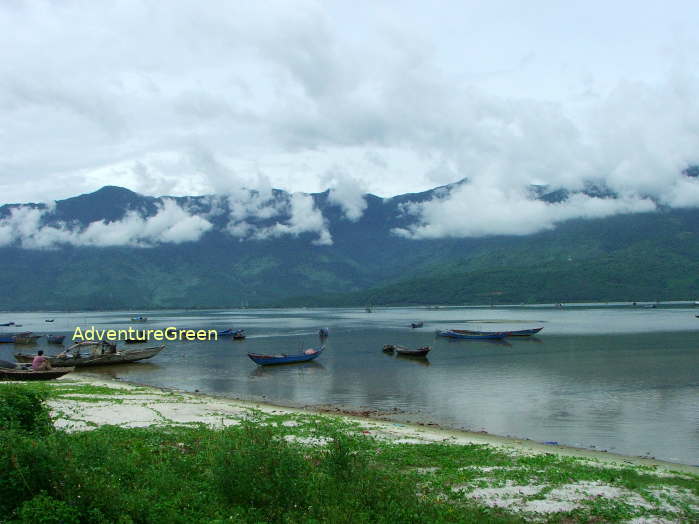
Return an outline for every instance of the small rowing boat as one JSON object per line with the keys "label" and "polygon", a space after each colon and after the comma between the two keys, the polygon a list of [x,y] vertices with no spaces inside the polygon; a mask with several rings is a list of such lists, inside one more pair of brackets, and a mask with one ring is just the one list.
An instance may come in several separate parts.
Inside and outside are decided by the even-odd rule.
{"label": "small rowing boat", "polygon": [[415,321],[417,322],[412,322],[410,325],[411,328],[419,328],[423,327],[424,323],[421,321]]}
{"label": "small rowing boat", "polygon": [[249,358],[257,364],[262,366],[284,364],[311,361],[318,357],[325,350],[324,345],[319,348],[310,348],[303,351],[302,353],[290,355],[284,354],[269,355],[252,353],[248,353]]}
{"label": "small rowing boat", "polygon": [[0,380],[18,380],[22,381],[47,380],[55,379],[73,371],[73,367],[54,368],[47,370],[36,371],[32,369],[30,365],[20,365],[3,361],[0,361]]}
{"label": "small rowing boat", "polygon": [[437,331],[437,335],[443,337],[463,339],[472,340],[500,340],[506,337],[505,333],[475,334],[464,333],[457,330],[440,330],[442,331]]}
{"label": "small rowing boat", "polygon": [[415,349],[411,349],[403,346],[397,345],[389,344],[383,346],[383,351],[387,353],[393,353],[397,355],[417,357],[426,357],[431,350],[431,346],[426,346],[419,348]]}

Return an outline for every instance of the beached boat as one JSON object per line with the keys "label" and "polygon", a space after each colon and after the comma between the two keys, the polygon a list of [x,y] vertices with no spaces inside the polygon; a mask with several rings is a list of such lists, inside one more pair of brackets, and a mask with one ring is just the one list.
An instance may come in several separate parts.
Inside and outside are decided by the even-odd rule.
{"label": "beached boat", "polygon": [[20,344],[24,345],[33,344],[42,336],[40,335],[34,335],[30,333],[24,333],[15,335],[13,342],[16,344]]}
{"label": "beached boat", "polygon": [[411,328],[420,328],[424,325],[422,321],[415,321],[417,322],[412,322],[410,325]]}
{"label": "beached boat", "polygon": [[[127,350],[117,350],[116,344],[104,341],[96,342],[82,342],[72,345],[60,354],[47,357],[52,366],[72,366],[79,367],[125,363],[148,359],[156,355],[164,349],[164,345],[139,349]],[[15,357],[18,362],[31,362],[35,355],[22,353],[15,353]]]}
{"label": "beached boat", "polygon": [[17,367],[13,369],[0,367],[0,380],[8,380],[12,381],[16,380],[21,381],[26,381],[49,380],[58,378],[73,371],[75,367],[67,367],[53,368],[49,370],[36,371],[31,369],[32,368]]}
{"label": "beached boat", "polygon": [[415,349],[411,349],[403,346],[397,345],[389,344],[383,346],[383,351],[387,353],[394,353],[398,355],[407,356],[422,357],[426,357],[431,350],[431,346],[426,346],[419,348]]}
{"label": "beached boat", "polygon": [[456,329],[450,330],[457,333],[468,334],[484,335],[497,334],[504,334],[505,337],[530,336],[539,333],[544,327],[540,327],[538,328],[534,328],[521,330],[507,331],[497,331],[499,332],[487,331],[461,330]]}
{"label": "beached boat", "polygon": [[47,335],[47,340],[49,344],[63,344],[65,337],[65,335],[54,335],[51,334]]}
{"label": "beached boat", "polygon": [[463,339],[472,340],[500,340],[507,336],[503,333],[481,334],[474,334],[462,333],[455,330],[440,330],[442,331],[437,331],[437,335],[443,337]]}
{"label": "beached boat", "polygon": [[319,348],[310,348],[305,350],[301,353],[292,355],[282,354],[269,355],[252,353],[248,353],[249,358],[257,364],[262,366],[294,363],[310,361],[318,357],[325,350],[324,345]]}

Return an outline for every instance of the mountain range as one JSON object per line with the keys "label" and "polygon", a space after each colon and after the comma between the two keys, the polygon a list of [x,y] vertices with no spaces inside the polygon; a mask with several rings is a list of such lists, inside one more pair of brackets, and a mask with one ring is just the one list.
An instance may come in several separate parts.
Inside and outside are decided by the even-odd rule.
{"label": "mountain range", "polygon": [[[278,190],[234,192],[234,196],[152,197],[109,185],[95,192],[46,204],[10,204],[0,207],[0,309],[81,309],[224,308],[247,306],[298,306],[525,303],[586,301],[695,299],[699,294],[699,209],[691,208],[674,209],[660,206],[649,212],[619,213],[597,218],[573,218],[528,235],[493,234],[479,237],[414,238],[396,233],[410,228],[416,218],[406,211],[410,206],[435,200],[467,181],[452,185],[386,199],[369,194],[360,197],[361,213],[348,213],[348,207],[330,191],[299,195]],[[565,202],[576,192],[533,185],[532,198],[549,203]],[[618,198],[603,187],[587,186],[582,193],[600,199]]]}

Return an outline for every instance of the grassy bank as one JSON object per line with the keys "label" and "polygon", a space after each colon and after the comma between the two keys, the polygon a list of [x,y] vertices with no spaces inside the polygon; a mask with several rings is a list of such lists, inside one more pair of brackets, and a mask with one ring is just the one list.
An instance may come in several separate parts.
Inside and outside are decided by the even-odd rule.
{"label": "grassy bank", "polygon": [[[85,414],[96,408],[117,411],[128,405],[157,410],[158,404],[185,408],[191,400],[176,392],[156,394],[153,389],[112,387],[64,381],[37,385],[0,384],[0,519],[10,522],[516,522],[533,520],[545,522],[685,522],[699,519],[699,477],[690,473],[542,453],[529,454],[483,444],[415,443],[379,437],[357,422],[341,417],[294,413],[275,413],[247,410],[245,415],[219,412],[202,398],[218,428],[194,419],[160,417],[159,424],[146,427],[123,427],[86,423]],[[69,431],[92,427],[92,431]],[[53,409],[50,419],[47,402]]]}

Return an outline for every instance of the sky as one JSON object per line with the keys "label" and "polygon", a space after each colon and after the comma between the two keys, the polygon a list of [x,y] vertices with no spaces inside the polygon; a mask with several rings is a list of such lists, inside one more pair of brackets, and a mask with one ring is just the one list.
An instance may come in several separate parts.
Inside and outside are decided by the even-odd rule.
{"label": "sky", "polygon": [[[285,1],[233,2],[218,0],[25,1],[7,0],[0,4],[0,202],[52,201],[116,184],[147,195],[231,194],[242,188],[274,187],[297,193],[331,190],[352,221],[362,214],[361,194],[368,192],[384,197],[425,190],[467,178],[470,183],[446,197],[409,210],[417,217],[415,227],[396,233],[415,238],[507,232],[524,234],[572,217],[652,209],[651,200],[675,207],[699,206],[699,182],[681,175],[684,168],[699,161],[699,42],[694,23],[699,17],[699,4],[691,1],[490,1]],[[532,183],[579,190],[589,183],[607,186],[622,197],[610,210],[594,200],[575,202],[564,209],[532,204],[525,189]],[[465,207],[471,216],[484,213],[480,223],[465,225]],[[487,216],[492,205],[507,208],[505,216]],[[456,211],[461,220],[446,222]]]}

